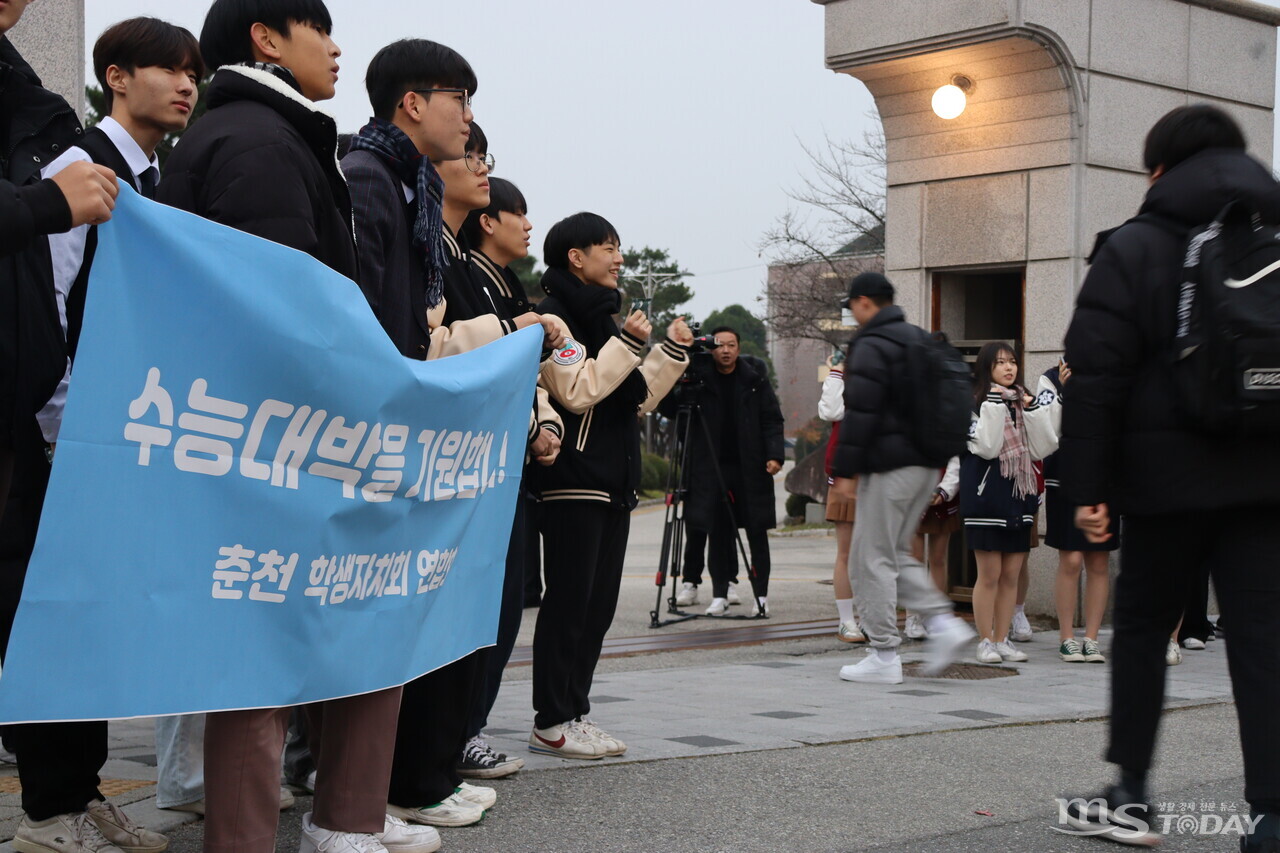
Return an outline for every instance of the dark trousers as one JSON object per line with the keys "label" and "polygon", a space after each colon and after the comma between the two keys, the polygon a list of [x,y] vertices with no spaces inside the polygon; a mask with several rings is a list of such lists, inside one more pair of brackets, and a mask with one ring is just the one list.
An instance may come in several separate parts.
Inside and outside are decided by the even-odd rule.
{"label": "dark trousers", "polygon": [[1210,577],[1209,565],[1205,564],[1190,577],[1186,592],[1186,602],[1182,621],[1178,635],[1179,643],[1191,637],[1205,642],[1211,634],[1214,627],[1207,617],[1208,605],[1208,596]]}
{"label": "dark trousers", "polygon": [[692,527],[687,525],[684,532],[685,542],[684,555],[681,574],[682,582],[692,583],[696,586],[701,584],[706,563],[706,552],[708,537],[707,531]]}
{"label": "dark trousers", "polygon": [[387,801],[398,806],[410,808],[432,805],[452,794],[461,781],[456,769],[465,741],[471,699],[488,650],[480,650],[405,684],[395,741],[395,750]]}
{"label": "dark trousers", "polygon": [[524,544],[526,540],[528,523],[525,501],[522,496],[517,502],[506,562],[495,647],[487,650],[484,664],[475,680],[471,711],[466,730],[466,741],[479,735],[487,724],[488,713],[492,710],[501,686],[503,672],[509,660],[516,641],[523,614],[524,577]]}
{"label": "dark trousers", "polygon": [[541,573],[542,561],[542,537],[536,520],[538,503],[535,499],[522,494],[519,500],[524,509],[526,522],[525,529],[525,538],[522,545],[524,552],[523,571],[524,575],[523,590],[523,607],[533,607],[539,605],[543,587]]}
{"label": "dark trousers", "polygon": [[[107,724],[103,721],[16,725],[5,727],[4,740],[17,757],[24,809],[33,820],[43,820],[59,814],[83,811],[90,800],[103,798],[99,790],[99,773],[107,758]],[[35,539],[51,468],[33,418],[12,455],[8,498],[0,518],[0,656],[5,655]]]}
{"label": "dark trousers", "polygon": [[1280,727],[1275,724],[1280,701],[1280,575],[1274,563],[1280,550],[1280,529],[1274,525],[1278,506],[1253,507],[1146,517],[1125,516],[1120,571],[1116,584],[1114,617],[1115,633],[1112,651],[1110,744],[1105,758],[1130,772],[1145,773],[1150,767],[1161,716],[1167,667],[1163,659],[1167,642],[1184,609],[1188,584],[1205,565],[1210,569],[1222,613],[1230,622],[1231,634],[1225,645],[1240,727],[1245,773],[1245,798],[1252,803],[1280,801]]}
{"label": "dark trousers", "polygon": [[626,510],[608,504],[585,501],[554,501],[540,505],[540,521],[546,552],[545,575],[546,587],[534,634],[533,697],[536,728],[547,728],[590,713],[589,692],[604,638],[612,622],[618,596],[631,516]]}
{"label": "dark trousers", "polygon": [[730,500],[728,505],[718,494],[709,537],[708,568],[712,580],[714,597],[726,597],[730,581],[738,581],[738,528],[744,528],[749,547],[751,564],[748,573],[755,596],[767,596],[771,562],[766,528],[751,526],[744,507],[739,504],[745,497],[740,475],[732,469],[724,469],[724,477]]}

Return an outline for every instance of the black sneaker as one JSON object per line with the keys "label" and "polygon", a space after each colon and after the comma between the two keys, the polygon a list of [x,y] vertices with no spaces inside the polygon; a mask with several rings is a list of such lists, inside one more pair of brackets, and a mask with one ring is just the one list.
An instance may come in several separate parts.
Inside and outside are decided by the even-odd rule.
{"label": "black sneaker", "polygon": [[515,773],[525,765],[523,759],[505,755],[492,749],[481,734],[469,740],[464,748],[462,760],[456,768],[459,776],[466,778],[492,779],[505,777]]}
{"label": "black sneaker", "polygon": [[1257,823],[1252,834],[1243,836],[1240,841],[1240,852],[1245,853],[1280,853],[1280,814],[1272,813],[1265,813]]}
{"label": "black sneaker", "polygon": [[1070,835],[1099,837],[1131,846],[1152,847],[1160,842],[1162,836],[1152,829],[1149,822],[1151,811],[1149,804],[1138,801],[1117,784],[1090,798],[1058,798],[1059,812],[1057,830]]}

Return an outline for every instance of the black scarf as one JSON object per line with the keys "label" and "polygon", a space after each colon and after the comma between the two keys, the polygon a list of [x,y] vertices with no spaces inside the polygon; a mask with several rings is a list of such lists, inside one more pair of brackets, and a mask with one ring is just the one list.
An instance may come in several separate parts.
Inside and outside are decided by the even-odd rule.
{"label": "black scarf", "polygon": [[443,298],[444,283],[442,270],[450,263],[443,239],[443,180],[427,157],[423,156],[409,137],[392,122],[374,116],[352,140],[351,148],[368,150],[386,161],[402,182],[415,188],[414,205],[417,212],[413,228],[413,243],[422,250],[426,276],[426,304],[428,309],[438,306]]}
{"label": "black scarf", "polygon": [[[569,272],[548,267],[541,280],[541,286],[546,293],[565,307],[576,335],[580,336],[593,355],[598,354],[610,338],[620,337],[617,325],[613,318],[621,309],[621,293],[617,289],[585,284]],[[649,391],[643,376],[639,370],[633,370],[611,396],[620,395],[638,408],[647,398]]]}

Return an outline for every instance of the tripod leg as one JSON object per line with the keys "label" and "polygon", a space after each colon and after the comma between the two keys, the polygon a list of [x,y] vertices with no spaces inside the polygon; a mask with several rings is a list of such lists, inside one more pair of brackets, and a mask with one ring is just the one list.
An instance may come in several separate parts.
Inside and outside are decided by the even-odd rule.
{"label": "tripod leg", "polygon": [[[666,507],[658,570],[655,580],[657,591],[655,606],[650,612],[651,619],[650,628],[658,628],[671,623],[695,618],[695,614],[683,614],[676,605],[676,588],[683,569],[681,564],[683,540],[683,504],[687,489],[686,465],[689,444],[688,440],[691,423],[691,412],[683,405],[678,411],[671,435],[670,465],[667,478]],[[664,591],[669,574],[671,579],[671,590],[668,600],[668,612],[675,614],[680,618],[663,621],[659,617]]]}

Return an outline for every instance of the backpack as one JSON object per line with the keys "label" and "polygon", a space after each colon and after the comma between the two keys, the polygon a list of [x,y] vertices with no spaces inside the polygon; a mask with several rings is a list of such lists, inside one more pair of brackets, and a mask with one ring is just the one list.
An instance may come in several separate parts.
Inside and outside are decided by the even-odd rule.
{"label": "backpack", "polygon": [[932,465],[943,466],[966,449],[973,408],[973,376],[968,365],[942,332],[931,333],[911,325],[909,337],[903,340],[907,382],[905,393],[896,398],[896,406],[907,427],[908,436],[918,452]]}
{"label": "backpack", "polygon": [[1192,427],[1211,434],[1238,436],[1275,435],[1280,426],[1280,233],[1275,225],[1263,224],[1246,206],[1232,201],[1210,223],[1190,230],[1177,304],[1176,329],[1172,356],[1176,406],[1180,416]]}

